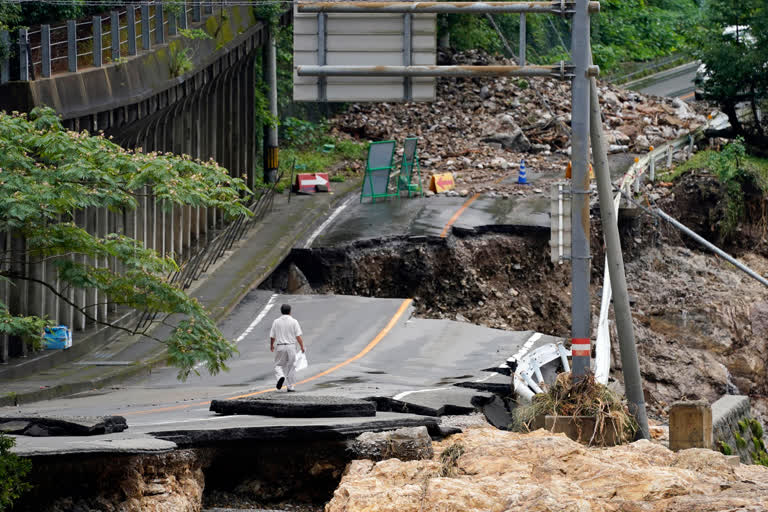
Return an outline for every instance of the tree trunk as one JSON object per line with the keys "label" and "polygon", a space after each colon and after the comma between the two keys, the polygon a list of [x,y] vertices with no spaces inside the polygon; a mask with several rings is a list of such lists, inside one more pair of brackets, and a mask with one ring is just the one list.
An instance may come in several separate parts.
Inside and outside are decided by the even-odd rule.
{"label": "tree trunk", "polygon": [[740,122],[737,115],[736,106],[734,102],[730,101],[725,101],[722,106],[725,114],[727,115],[735,136],[745,136],[744,132],[743,127]]}

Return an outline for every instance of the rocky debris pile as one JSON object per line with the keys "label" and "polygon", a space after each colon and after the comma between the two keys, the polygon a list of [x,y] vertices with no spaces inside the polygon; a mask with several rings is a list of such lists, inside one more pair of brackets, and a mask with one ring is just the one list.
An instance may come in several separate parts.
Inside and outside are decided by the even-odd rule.
{"label": "rocky debris pile", "polygon": [[[562,177],[570,152],[570,112],[571,92],[570,83],[548,78],[519,79],[506,77],[485,77],[481,78],[438,78],[435,102],[398,104],[386,103],[356,104],[332,120],[334,130],[367,140],[402,140],[408,136],[420,136],[420,163],[426,173],[454,172],[458,191],[508,194],[521,191],[519,186],[497,183],[501,178],[515,177],[521,161],[525,159],[527,169],[536,175]],[[646,152],[650,148],[694,130],[706,122],[704,106],[689,105],[678,99],[651,97],[602,83],[599,87],[607,141],[612,151]],[[451,62],[457,64],[509,64],[508,59],[492,58],[478,50],[452,56]]]}
{"label": "rocky debris pile", "polygon": [[474,428],[435,444],[435,455],[432,459],[406,462],[395,459],[381,461],[357,460],[350,464],[332,500],[326,507],[326,512],[347,512],[365,510],[408,512],[445,510],[478,511],[530,510],[543,511],[577,510],[712,511],[741,509],[760,510],[768,509],[768,467],[742,465],[718,452],[702,449],[692,449],[674,453],[661,445],[646,441],[604,449],[587,448],[560,435],[541,430],[528,434],[520,434],[488,428]]}
{"label": "rocky debris pile", "polygon": [[7,414],[0,417],[0,431],[9,434],[22,435],[36,437],[61,436],[85,436],[98,435],[121,432],[128,428],[126,420],[123,416],[85,417],[81,416],[73,417],[14,415]]}

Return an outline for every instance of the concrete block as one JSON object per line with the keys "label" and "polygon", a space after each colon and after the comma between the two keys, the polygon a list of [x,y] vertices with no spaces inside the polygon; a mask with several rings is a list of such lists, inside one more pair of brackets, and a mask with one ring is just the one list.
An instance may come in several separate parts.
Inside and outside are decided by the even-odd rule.
{"label": "concrete block", "polygon": [[602,432],[595,432],[596,426],[596,421],[594,416],[546,416],[544,428],[554,433],[563,433],[569,438],[578,442],[600,446],[614,446],[620,442],[620,433],[615,422],[606,419],[603,427]]}
{"label": "concrete block", "polygon": [[712,409],[708,402],[702,400],[694,401],[677,402],[671,405],[669,416],[669,448],[674,451],[692,448],[702,448],[711,449],[713,444]]}

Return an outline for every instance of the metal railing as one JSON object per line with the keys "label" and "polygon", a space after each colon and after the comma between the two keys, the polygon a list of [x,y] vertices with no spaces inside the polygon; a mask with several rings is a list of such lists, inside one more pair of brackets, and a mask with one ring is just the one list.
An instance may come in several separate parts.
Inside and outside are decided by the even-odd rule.
{"label": "metal railing", "polygon": [[124,8],[78,20],[69,20],[54,26],[47,24],[31,29],[21,28],[16,35],[0,29],[0,83],[8,82],[16,72],[11,70],[12,54],[18,57],[18,80],[27,81],[50,77],[58,72],[76,72],[80,69],[90,67],[100,67],[109,62],[116,62],[123,58],[135,56],[141,51],[150,51],[153,45],[164,45],[169,38],[178,35],[180,29],[188,29],[191,23],[203,22],[202,15],[213,14],[214,5],[227,6],[226,0],[215,0],[203,2],[199,0],[188,0],[172,8],[158,0],[134,4],[127,4]]}
{"label": "metal railing", "polygon": [[[234,243],[242,239],[251,229],[272,207],[277,185],[282,177],[282,172],[270,187],[263,189],[259,195],[248,208],[252,215],[242,214],[213,236],[201,247],[198,245],[187,261],[180,265],[180,269],[169,276],[168,281],[182,289],[187,289],[231,249]],[[157,313],[145,310],[140,316],[136,326],[136,330],[142,329],[155,319]]]}
{"label": "metal railing", "polygon": [[[719,116],[713,119],[708,119],[705,125],[692,132],[681,136],[656,148],[652,148],[647,154],[636,159],[625,174],[616,185],[618,191],[614,199],[612,206],[617,214],[620,205],[622,193],[638,193],[644,178],[654,183],[656,179],[656,171],[660,163],[667,169],[671,169],[674,161],[686,161],[693,155],[694,145],[697,140],[704,137],[706,130],[723,122],[723,118]],[[612,296],[612,291],[606,256],[602,296],[595,346],[596,355],[595,362],[595,376],[598,382],[607,383],[610,370],[610,337],[608,317]]]}

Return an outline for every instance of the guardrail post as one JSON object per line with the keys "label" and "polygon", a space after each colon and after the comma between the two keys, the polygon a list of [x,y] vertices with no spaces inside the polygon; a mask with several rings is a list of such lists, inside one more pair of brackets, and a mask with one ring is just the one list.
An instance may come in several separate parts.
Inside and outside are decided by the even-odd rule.
{"label": "guardrail post", "polygon": [[178,25],[179,29],[187,29],[188,27],[188,20],[186,3],[182,3],[182,12],[180,16],[179,15],[179,21]]}
{"label": "guardrail post", "polygon": [[119,13],[116,11],[110,11],[111,35],[111,58],[113,62],[119,60],[121,55],[121,45],[120,30]]}
{"label": "guardrail post", "polygon": [[0,30],[0,50],[6,56],[0,60],[0,83],[8,82],[10,78],[10,64],[9,60],[10,48],[10,41],[9,32],[6,30]]}
{"label": "guardrail post", "polygon": [[51,76],[51,57],[50,34],[50,25],[46,24],[41,26],[41,60],[42,76],[47,78]]}
{"label": "guardrail post", "polygon": [[526,20],[526,16],[525,12],[520,14],[519,45],[519,66],[526,66],[526,31],[527,27]]}
{"label": "guardrail post", "polygon": [[141,25],[142,39],[142,50],[147,51],[151,49],[150,32],[150,13],[148,4],[141,4]]}
{"label": "guardrail post", "polygon": [[93,45],[93,49],[92,54],[94,67],[102,67],[102,31],[101,16],[93,16],[92,21],[93,31],[92,29]]}
{"label": "guardrail post", "polygon": [[692,156],[694,144],[694,137],[691,135],[689,135],[688,152],[688,158],[691,158]]}
{"label": "guardrail post", "polygon": [[156,4],[155,17],[156,24],[155,35],[155,41],[158,45],[164,43],[164,9],[161,2]]}
{"label": "guardrail post", "polygon": [[19,51],[19,59],[20,81],[29,81],[29,64],[28,41],[28,29],[21,28],[23,29],[19,29],[19,39],[18,43]]}
{"label": "guardrail post", "polygon": [[671,169],[672,165],[673,155],[673,151],[674,151],[671,145],[667,145],[666,162],[666,167],[668,170]]}
{"label": "guardrail post", "polygon": [[67,44],[68,66],[68,72],[77,72],[77,29],[75,20],[67,20]]}
{"label": "guardrail post", "polygon": [[195,22],[200,22],[201,20],[201,4],[200,0],[193,0],[192,5],[192,21]]}
{"label": "guardrail post", "polygon": [[172,12],[168,12],[168,33],[169,37],[177,35],[177,15]]}
{"label": "guardrail post", "polygon": [[128,5],[126,13],[127,15],[127,23],[128,55],[133,56],[137,54],[136,33],[136,24],[135,5]]}
{"label": "guardrail post", "polygon": [[655,182],[655,157],[651,152],[650,156],[649,165],[649,179],[651,183]]}

